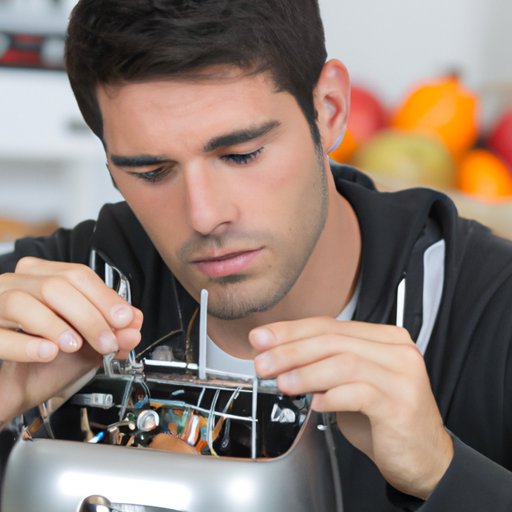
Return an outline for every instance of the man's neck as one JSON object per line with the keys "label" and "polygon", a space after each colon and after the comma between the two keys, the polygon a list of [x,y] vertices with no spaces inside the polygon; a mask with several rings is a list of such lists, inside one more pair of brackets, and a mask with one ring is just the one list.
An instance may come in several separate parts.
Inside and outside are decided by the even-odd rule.
{"label": "man's neck", "polygon": [[[356,215],[349,203],[337,191],[331,192],[330,205],[324,230],[302,274],[284,299],[268,311],[252,314],[237,320],[222,320],[212,317],[208,317],[208,333],[218,346],[228,353],[236,357],[249,359],[256,356],[248,341],[248,334],[253,328],[274,322],[292,320],[318,316],[327,316],[336,317],[349,301],[352,296],[358,279],[361,250],[361,237]],[[245,339],[246,343],[240,341]]]}

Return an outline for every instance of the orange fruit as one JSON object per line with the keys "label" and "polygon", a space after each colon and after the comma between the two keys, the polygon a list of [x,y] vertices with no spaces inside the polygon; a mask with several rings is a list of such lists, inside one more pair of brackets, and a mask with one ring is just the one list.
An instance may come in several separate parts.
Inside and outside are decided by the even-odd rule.
{"label": "orange fruit", "polygon": [[500,158],[490,151],[485,149],[473,149],[466,154],[462,159],[459,164],[457,172],[457,185],[459,190],[476,197],[485,201],[498,201],[504,199],[508,199],[512,200],[512,173],[508,167]]}
{"label": "orange fruit", "polygon": [[478,118],[478,99],[476,95],[462,86],[455,75],[433,81],[422,83],[416,86],[392,115],[391,126],[399,129],[425,132],[440,138],[454,158],[458,158],[475,143],[479,133]]}
{"label": "orange fruit", "polygon": [[340,163],[348,163],[351,159],[355,152],[358,146],[356,141],[350,130],[347,129],[345,133],[344,137],[341,143],[333,150],[329,154],[330,158]]}

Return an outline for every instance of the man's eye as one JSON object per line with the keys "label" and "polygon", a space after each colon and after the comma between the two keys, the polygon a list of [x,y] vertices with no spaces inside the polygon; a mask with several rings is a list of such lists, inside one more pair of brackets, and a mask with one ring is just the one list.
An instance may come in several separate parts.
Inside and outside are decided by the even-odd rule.
{"label": "man's eye", "polygon": [[163,168],[158,168],[150,171],[133,173],[135,177],[144,181],[152,183],[155,183],[161,180],[172,171],[167,167],[161,167]]}
{"label": "man's eye", "polygon": [[253,160],[262,152],[263,148],[261,148],[249,153],[237,154],[235,153],[222,156],[222,159],[228,161],[232,162],[236,164],[247,164]]}

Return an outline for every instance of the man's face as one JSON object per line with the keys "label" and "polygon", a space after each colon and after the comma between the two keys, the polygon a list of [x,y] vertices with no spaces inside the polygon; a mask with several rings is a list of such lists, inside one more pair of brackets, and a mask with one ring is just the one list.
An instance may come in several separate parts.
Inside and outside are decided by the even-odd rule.
{"label": "man's face", "polygon": [[300,277],[325,223],[327,204],[327,188],[323,161],[315,148],[307,122],[293,97],[289,93],[277,92],[267,75],[245,76],[232,74],[223,78],[198,81],[156,81],[99,89],[98,94],[104,125],[104,135],[110,171],[116,184],[151,238],[166,263],[186,289],[197,299],[202,288],[209,290],[209,312],[218,318],[237,319],[254,312],[269,310],[284,297]]}

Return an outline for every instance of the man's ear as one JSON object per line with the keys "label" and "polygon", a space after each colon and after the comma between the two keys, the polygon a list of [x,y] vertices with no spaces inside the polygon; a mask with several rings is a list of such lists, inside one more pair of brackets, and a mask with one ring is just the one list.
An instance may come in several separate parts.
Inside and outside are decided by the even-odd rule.
{"label": "man's ear", "polygon": [[333,59],[325,63],[314,91],[314,102],[318,118],[317,122],[321,137],[322,143],[325,153],[332,151],[340,142],[345,132],[350,106],[350,80],[348,72],[345,66],[339,60]]}

